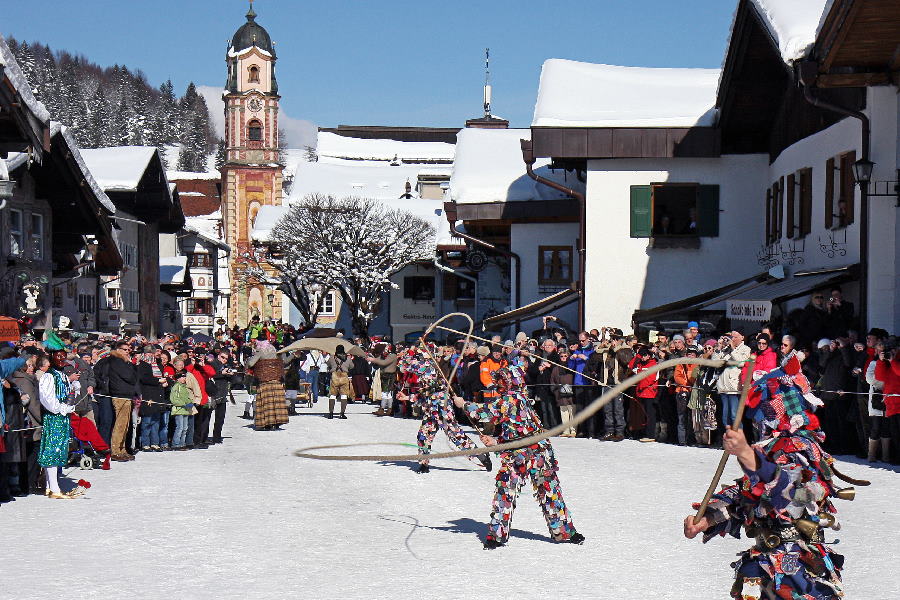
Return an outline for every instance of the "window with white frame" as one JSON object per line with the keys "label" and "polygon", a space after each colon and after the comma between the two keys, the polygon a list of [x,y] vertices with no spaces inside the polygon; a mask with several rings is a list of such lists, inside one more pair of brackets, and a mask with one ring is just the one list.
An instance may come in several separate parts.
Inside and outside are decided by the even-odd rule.
{"label": "window with white frame", "polygon": [[10,255],[21,257],[24,245],[24,238],[23,215],[20,210],[10,209],[9,214],[9,225]]}
{"label": "window with white frame", "polygon": [[106,309],[111,310],[120,310],[122,306],[121,303],[121,299],[120,290],[117,288],[106,288]]}
{"label": "window with white frame", "polygon": [[31,213],[31,232],[30,236],[31,242],[31,258],[34,260],[44,260],[44,218],[42,214]]}
{"label": "window with white frame", "polygon": [[322,308],[320,312],[321,316],[335,316],[336,297],[336,293],[332,290],[325,293],[322,300]]}

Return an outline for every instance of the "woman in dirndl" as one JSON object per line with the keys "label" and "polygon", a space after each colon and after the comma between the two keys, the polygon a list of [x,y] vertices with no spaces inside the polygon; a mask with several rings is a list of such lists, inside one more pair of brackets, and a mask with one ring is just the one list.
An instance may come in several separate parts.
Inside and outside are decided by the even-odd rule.
{"label": "woman in dirndl", "polygon": [[[52,499],[71,498],[75,495],[62,493],[58,481],[59,468],[68,465],[70,433],[69,415],[75,407],[67,403],[70,397],[70,376],[62,372],[68,358],[65,349],[53,349],[50,355],[51,368],[39,378],[39,397],[43,414],[43,427],[37,463],[45,470],[47,488],[45,494]],[[71,377],[77,376],[77,370]]]}
{"label": "woman in dirndl", "polygon": [[289,421],[285,388],[283,382],[285,373],[283,361],[277,356],[275,349],[269,342],[257,340],[256,345],[256,352],[247,362],[247,367],[251,368],[258,382],[258,387],[255,402],[254,426],[256,430],[269,430],[280,429],[280,425],[285,424]]}

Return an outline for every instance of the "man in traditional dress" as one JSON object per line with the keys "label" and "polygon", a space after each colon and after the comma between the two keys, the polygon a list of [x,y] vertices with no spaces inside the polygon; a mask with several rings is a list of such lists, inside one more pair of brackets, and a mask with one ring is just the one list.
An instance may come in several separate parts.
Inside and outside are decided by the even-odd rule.
{"label": "man in traditional dress", "polygon": [[[452,443],[459,449],[468,449],[477,447],[462,430],[457,420],[450,402],[446,384],[438,373],[433,359],[416,348],[411,348],[400,361],[399,367],[407,376],[407,381],[415,381],[413,388],[408,396],[402,392],[398,392],[398,399],[404,401],[409,397],[414,396],[422,412],[422,420],[417,436],[418,453],[426,457],[430,453],[432,444],[438,429],[443,430]],[[492,468],[490,457],[485,455],[467,457],[474,462],[480,463],[489,472]],[[419,473],[429,473],[429,464],[427,458],[422,458],[420,462]]]}
{"label": "man in traditional dress", "polygon": [[780,368],[763,375],[756,383],[747,404],[760,434],[760,441],[749,446],[743,431],[728,430],[723,440],[724,451],[737,457],[744,474],[736,483],[714,495],[704,515],[697,522],[692,514],[684,520],[684,535],[690,539],[703,532],[703,541],[728,534],[739,538],[742,525],[748,537],[756,538],[756,544],[735,562],[736,580],[730,596],[737,599],[761,598],[766,600],[789,599],[827,600],[843,597],[840,574],[845,559],[825,545],[823,528],[836,525],[836,511],[831,498],[852,498],[852,490],[839,490],[834,479],[833,458],[821,448],[825,437],[813,410],[823,403],[812,394],[797,355],[791,352]]}
{"label": "man in traditional dress", "polygon": [[[74,412],[75,406],[69,404],[71,397],[70,376],[63,373],[67,362],[67,353],[64,346],[52,331],[45,341],[45,347],[50,353],[50,369],[39,380],[39,398],[42,408],[42,422],[43,426],[38,460],[38,464],[45,469],[46,483],[46,495],[53,499],[72,498],[74,494],[63,494],[58,483],[59,468],[68,465],[70,433],[69,413]],[[77,377],[76,370],[71,377]]]}
{"label": "man in traditional dress", "polygon": [[[527,479],[532,481],[536,498],[544,514],[552,538],[555,542],[582,544],[586,538],[577,532],[565,503],[557,475],[558,465],[550,441],[546,439],[537,443],[500,453],[502,464],[496,475],[496,491],[492,504],[491,518],[484,544],[484,549],[494,549],[507,543],[517,497]],[[497,437],[480,436],[486,446],[515,441],[539,433],[543,428],[525,393],[524,377],[519,367],[503,367],[493,373],[494,397],[484,403],[467,402],[459,396],[454,396],[454,403],[465,410],[471,419],[491,421],[495,426]]]}

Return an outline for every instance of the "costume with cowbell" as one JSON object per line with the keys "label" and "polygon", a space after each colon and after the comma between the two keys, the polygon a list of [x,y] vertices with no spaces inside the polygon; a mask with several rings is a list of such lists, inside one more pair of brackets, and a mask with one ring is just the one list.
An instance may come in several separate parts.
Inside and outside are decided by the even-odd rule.
{"label": "costume with cowbell", "polygon": [[760,441],[752,445],[757,461],[755,471],[743,466],[744,474],[736,483],[713,496],[705,515],[710,524],[703,536],[704,543],[715,536],[729,534],[739,539],[742,526],[748,537],[755,538],[757,544],[742,553],[735,563],[735,582],[730,595],[737,599],[763,598],[768,600],[787,599],[826,600],[843,596],[840,574],[845,559],[833,551],[825,541],[824,527],[838,527],[833,498],[852,499],[852,490],[840,490],[834,480],[833,458],[821,448],[825,436],[813,411],[823,403],[812,393],[797,356],[791,353],[781,367],[761,375],[753,385],[746,404],[760,434]]}

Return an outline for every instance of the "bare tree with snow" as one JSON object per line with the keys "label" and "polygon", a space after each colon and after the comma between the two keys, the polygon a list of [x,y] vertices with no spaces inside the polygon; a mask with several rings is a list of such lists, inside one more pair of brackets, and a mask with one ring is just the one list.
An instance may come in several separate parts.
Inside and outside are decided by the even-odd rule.
{"label": "bare tree with snow", "polygon": [[382,294],[391,287],[390,276],[409,264],[421,260],[430,260],[434,253],[435,229],[430,223],[405,211],[393,210],[378,200],[358,198],[336,198],[332,196],[310,195],[294,206],[272,229],[270,241],[275,258],[273,264],[280,272],[283,280],[304,281],[307,288],[312,284],[318,284],[322,290],[334,290],[339,293],[351,319],[354,336],[368,337],[368,327],[378,312]]}

